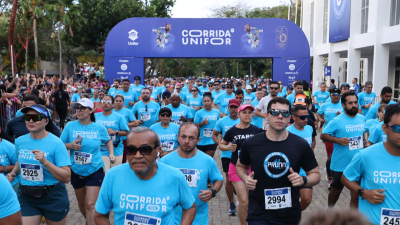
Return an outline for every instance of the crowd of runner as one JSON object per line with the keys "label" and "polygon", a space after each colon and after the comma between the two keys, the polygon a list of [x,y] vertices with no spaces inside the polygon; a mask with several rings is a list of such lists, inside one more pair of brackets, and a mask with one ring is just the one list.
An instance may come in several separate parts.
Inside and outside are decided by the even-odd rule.
{"label": "crowd of runner", "polygon": [[[298,80],[286,87],[280,82],[245,75],[244,79],[204,77],[172,78],[149,78],[142,82],[139,76],[134,77],[134,81],[127,79],[104,80],[101,69],[85,65],[85,70],[78,65],[75,76],[69,79],[28,76],[4,80],[0,87],[1,101],[6,103],[13,98],[22,105],[12,120],[2,119],[0,134],[0,196],[0,224],[39,224],[44,219],[48,224],[65,225],[70,203],[65,183],[71,182],[80,211],[89,225],[109,223],[109,212],[113,211],[115,224],[133,225],[188,224],[209,224],[208,202],[218,194],[224,184],[229,203],[225,211],[230,215],[237,215],[241,225],[282,224],[299,224],[302,212],[312,203],[313,189],[324,177],[329,191],[327,212],[332,211],[345,185],[351,192],[350,207],[359,210],[372,224],[391,225],[400,224],[400,169],[400,105],[392,99],[393,90],[389,87],[383,87],[379,96],[372,92],[373,84],[369,80],[360,89],[355,78],[352,85],[345,83],[336,88],[333,79],[329,86],[324,83],[319,85],[320,90],[311,90],[308,82]],[[314,153],[317,140],[325,143],[327,158],[322,176]],[[219,170],[215,160],[221,160],[223,175]],[[215,151],[220,151],[221,159],[214,159]],[[320,139],[316,139],[317,131],[321,132]]]}

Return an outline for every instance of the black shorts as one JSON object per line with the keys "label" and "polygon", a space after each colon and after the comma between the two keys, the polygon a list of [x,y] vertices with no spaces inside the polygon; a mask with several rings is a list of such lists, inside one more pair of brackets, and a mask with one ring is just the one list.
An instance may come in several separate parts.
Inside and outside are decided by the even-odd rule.
{"label": "black shorts", "polygon": [[86,186],[98,186],[100,187],[103,181],[105,174],[103,168],[101,168],[89,176],[81,176],[75,173],[71,170],[71,183],[74,189],[78,189],[82,188]]}
{"label": "black shorts", "polygon": [[335,188],[336,189],[343,189],[344,187],[344,186],[341,181],[341,180],[343,173],[344,172],[330,171],[332,172],[332,176],[333,178],[331,186]]}
{"label": "black shorts", "polygon": [[208,151],[215,151],[217,147],[217,144],[213,144],[209,145],[197,145],[197,149],[198,149],[204,152],[205,153]]}
{"label": "black shorts", "polygon": [[222,165],[223,171],[223,172],[227,173],[229,170],[230,158],[221,158]]}

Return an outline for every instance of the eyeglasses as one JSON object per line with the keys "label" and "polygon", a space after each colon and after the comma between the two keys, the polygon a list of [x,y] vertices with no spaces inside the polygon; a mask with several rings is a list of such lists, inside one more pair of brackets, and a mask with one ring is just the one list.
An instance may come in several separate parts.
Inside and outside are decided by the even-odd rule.
{"label": "eyeglasses", "polygon": [[222,84],[221,88],[225,88],[224,84],[223,86]]}
{"label": "eyeglasses", "polygon": [[332,93],[329,95],[334,96],[341,96],[341,94],[337,93]]}
{"label": "eyeglasses", "polygon": [[101,104],[102,103],[112,104],[112,101],[110,100],[105,101],[107,100],[101,100]]}
{"label": "eyeglasses", "polygon": [[309,115],[297,116],[299,115],[293,115],[301,119],[302,120],[309,119]]}
{"label": "eyeglasses", "polygon": [[213,85],[209,85],[208,87],[213,87]]}
{"label": "eyeglasses", "polygon": [[79,90],[80,89],[84,89],[81,87],[76,88]]}
{"label": "eyeglasses", "polygon": [[197,92],[197,90],[195,89],[193,90],[191,91],[193,92]]}
{"label": "eyeglasses", "polygon": [[123,83],[123,85],[131,85],[128,83]]}
{"label": "eyeglasses", "polygon": [[400,125],[393,125],[387,124],[387,126],[391,127],[394,132],[399,133],[400,133]]}
{"label": "eyeglasses", "polygon": [[268,112],[270,114],[274,116],[279,116],[279,114],[282,114],[282,117],[286,118],[290,116],[291,115],[289,111],[287,110],[270,109],[269,109]]}
{"label": "eyeglasses", "polygon": [[150,155],[153,150],[158,147],[157,145],[154,147],[149,146],[151,145],[142,145],[142,146],[138,148],[134,147],[136,146],[131,145],[127,146],[127,154],[130,155],[136,155],[138,151],[139,151],[141,155]]}
{"label": "eyeglasses", "polygon": [[171,98],[170,97],[170,96],[164,96],[163,99]]}
{"label": "eyeglasses", "polygon": [[219,86],[219,84],[214,84],[214,86]]}
{"label": "eyeglasses", "polygon": [[160,116],[163,117],[169,117],[172,115],[169,113],[160,113]]}
{"label": "eyeglasses", "polygon": [[242,97],[235,97],[236,99],[241,100],[244,98]]}
{"label": "eyeglasses", "polygon": [[270,87],[271,90],[278,90],[280,88],[278,87]]}
{"label": "eyeglasses", "polygon": [[233,89],[233,86],[226,86],[226,89]]}
{"label": "eyeglasses", "polygon": [[31,115],[33,114],[25,114],[25,121],[31,122],[30,121],[32,120],[34,122],[40,121],[44,118],[47,118],[39,114]]}
{"label": "eyeglasses", "polygon": [[76,111],[83,111],[87,108],[89,107],[76,107]]}

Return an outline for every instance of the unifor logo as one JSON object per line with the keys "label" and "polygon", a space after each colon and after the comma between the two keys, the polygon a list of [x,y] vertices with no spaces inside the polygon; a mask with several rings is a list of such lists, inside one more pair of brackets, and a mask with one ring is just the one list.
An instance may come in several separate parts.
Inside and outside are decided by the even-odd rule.
{"label": "unifor logo", "polygon": [[336,19],[339,19],[343,16],[345,8],[346,2],[348,0],[332,0],[333,4],[334,12],[334,16],[335,14]]}
{"label": "unifor logo", "polygon": [[127,65],[126,64],[122,64],[121,66],[121,70],[125,71],[127,69]]}
{"label": "unifor logo", "polygon": [[290,166],[290,163],[288,157],[284,154],[280,152],[275,152],[271,153],[265,158],[264,163],[264,167],[266,174],[272,178],[279,178],[286,174],[289,170]]}
{"label": "unifor logo", "polygon": [[294,64],[290,64],[289,67],[289,68],[292,72],[295,68],[295,65]]}
{"label": "unifor logo", "polygon": [[138,37],[138,32],[133,29],[127,33],[130,35],[127,37],[133,41],[135,41]]}

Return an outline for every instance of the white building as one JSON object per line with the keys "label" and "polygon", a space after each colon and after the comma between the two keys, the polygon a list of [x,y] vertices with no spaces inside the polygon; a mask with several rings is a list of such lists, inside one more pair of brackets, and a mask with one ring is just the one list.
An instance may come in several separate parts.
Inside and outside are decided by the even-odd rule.
{"label": "white building", "polygon": [[[302,28],[309,41],[310,47],[310,53],[313,58],[313,90],[319,90],[318,85],[324,80],[324,67],[323,63],[326,57],[328,60],[328,66],[331,66],[331,78],[336,80],[335,85],[338,86],[346,82],[351,84],[352,78],[357,77],[362,85],[367,81],[372,81],[374,85],[373,91],[379,96],[382,87],[389,86],[393,88],[394,92],[394,98],[399,98],[400,64],[400,0],[306,0],[302,0],[303,11]],[[335,1],[331,4],[339,4],[345,1],[351,1],[350,18],[350,35],[348,39],[343,41],[332,43],[329,42],[329,29],[331,6],[330,1]]]}

